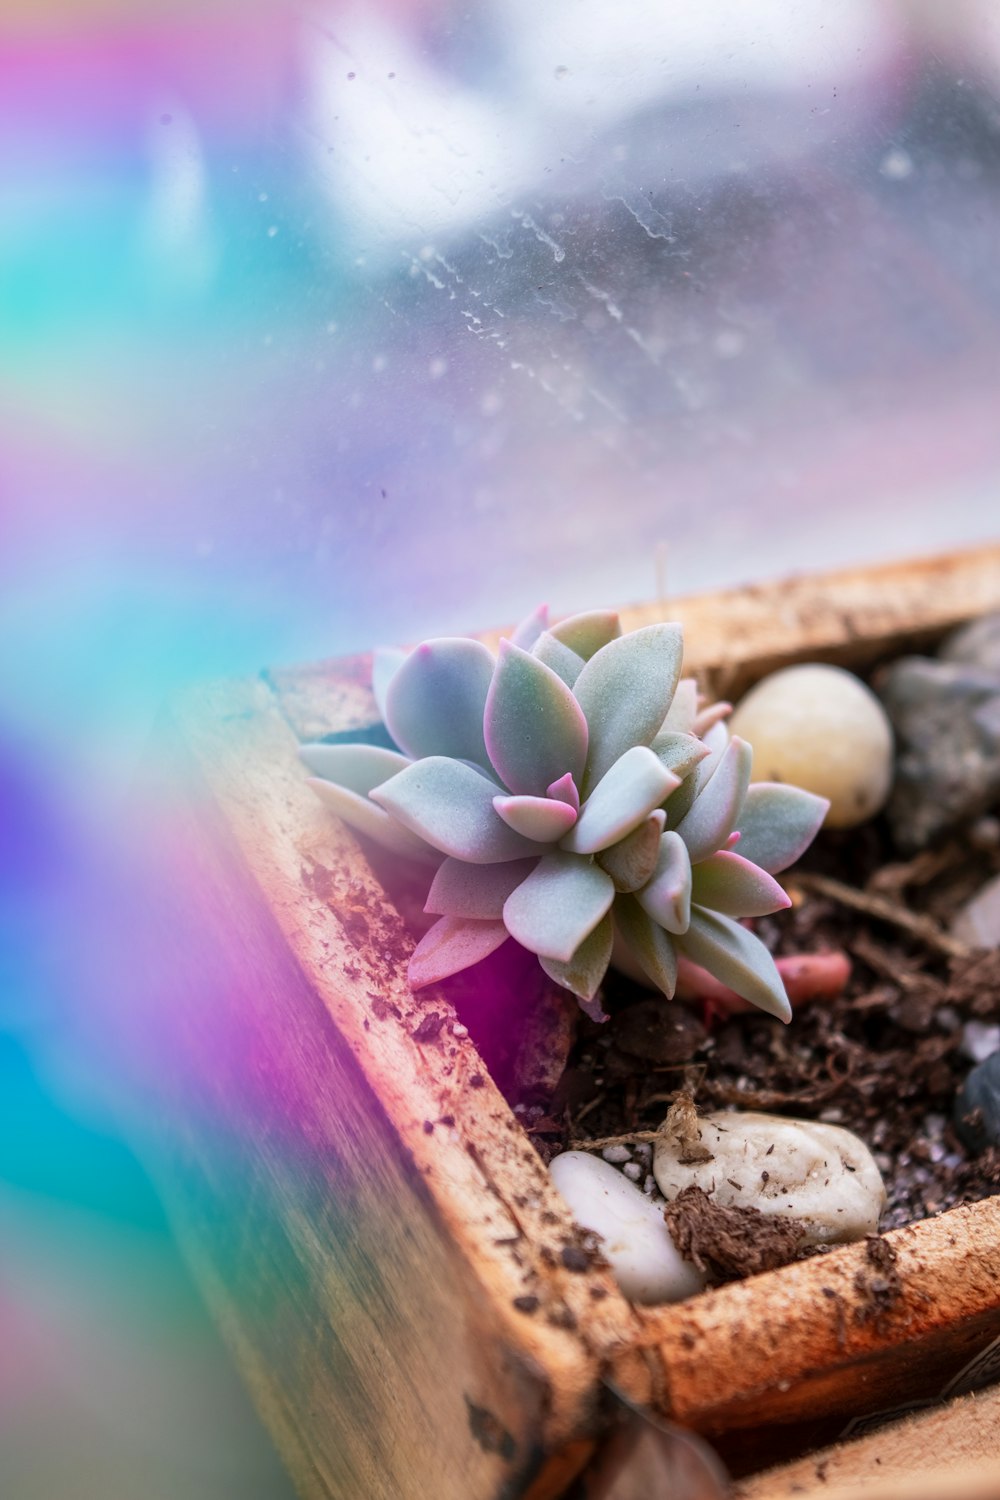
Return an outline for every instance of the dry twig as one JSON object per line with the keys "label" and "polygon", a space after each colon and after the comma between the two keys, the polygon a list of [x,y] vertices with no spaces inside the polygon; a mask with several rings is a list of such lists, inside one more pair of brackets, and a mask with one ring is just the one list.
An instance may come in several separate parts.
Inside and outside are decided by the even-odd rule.
{"label": "dry twig", "polygon": [[818,874],[802,873],[795,877],[796,883],[803,889],[828,898],[906,931],[923,942],[927,947],[951,957],[966,958],[972,952],[966,945],[948,935],[930,917],[910,911],[895,901],[883,896],[860,890],[838,880]]}

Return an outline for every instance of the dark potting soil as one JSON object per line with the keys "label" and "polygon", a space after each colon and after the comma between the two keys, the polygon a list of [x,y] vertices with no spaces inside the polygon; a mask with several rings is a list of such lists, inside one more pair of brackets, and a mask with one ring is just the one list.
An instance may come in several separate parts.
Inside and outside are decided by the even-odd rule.
{"label": "dark potting soil", "polygon": [[[882,820],[848,834],[824,833],[800,865],[783,878],[795,903],[792,909],[753,925],[776,956],[842,948],[852,960],[852,975],[844,992],[834,1000],[813,1000],[798,1007],[788,1027],[756,1011],[726,1016],[689,1002],[666,1002],[620,976],[610,975],[603,1000],[611,1018],[601,1025],[581,1017],[565,1070],[552,1091],[523,1080],[512,1101],[544,1159],[569,1147],[657,1129],[678,1092],[689,1092],[699,1110],[738,1107],[837,1123],[853,1131],[871,1147],[886,1182],[888,1200],[880,1228],[893,1228],[1000,1191],[1000,1150],[971,1154],[956,1134],[951,1119],[954,1098],[974,1062],[962,1049],[966,1023],[1000,1021],[1000,951],[949,954],[946,934],[953,913],[1000,867],[1000,850],[989,819],[975,833],[904,863],[896,857]],[[848,886],[876,907],[926,918],[924,930],[910,931],[812,889],[810,876]],[[699,1255],[704,1253],[707,1205],[691,1201],[672,1226]],[[727,1265],[713,1266],[717,1280],[762,1269],[756,1250],[739,1255],[738,1248]],[[798,1257],[793,1235],[782,1245],[766,1249],[772,1265]],[[746,1226],[726,1228],[729,1243],[737,1243]],[[635,1181],[649,1170],[642,1164],[630,1172]]]}

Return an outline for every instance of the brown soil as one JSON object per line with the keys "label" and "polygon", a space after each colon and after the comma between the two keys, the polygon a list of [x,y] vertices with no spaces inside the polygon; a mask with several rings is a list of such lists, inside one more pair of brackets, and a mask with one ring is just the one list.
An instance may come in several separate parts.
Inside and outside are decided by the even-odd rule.
{"label": "brown soil", "polygon": [[782,1266],[799,1256],[806,1234],[805,1228],[798,1220],[763,1214],[753,1207],[726,1207],[718,1204],[698,1186],[692,1185],[685,1188],[665,1206],[664,1216],[674,1242],[682,1255],[717,1283],[740,1278]]}
{"label": "brown soil", "polygon": [[[528,1089],[513,1101],[545,1159],[571,1145],[657,1129],[680,1089],[691,1093],[699,1110],[735,1106],[834,1122],[852,1130],[872,1148],[887,1183],[888,1201],[881,1228],[896,1227],[1000,1191],[1000,1150],[971,1156],[952,1128],[951,1111],[958,1088],[974,1063],[962,1050],[963,1029],[968,1020],[1000,1021],[1000,952],[948,955],[937,940],[957,907],[1000,867],[991,827],[977,832],[978,850],[966,838],[902,865],[895,859],[886,828],[879,822],[848,834],[823,834],[800,867],[786,878],[796,903],[790,911],[755,923],[756,931],[778,956],[841,947],[852,956],[852,978],[840,998],[803,1004],[787,1027],[756,1011],[724,1017],[696,1005],[660,1001],[622,977],[610,976],[604,1001],[611,1020],[599,1026],[582,1017],[566,1069],[553,1093]],[[810,874],[837,881],[927,919],[926,930],[911,931],[807,889]],[[690,1245],[692,1260],[709,1254],[702,1231],[711,1213],[707,1202],[685,1210],[677,1227]],[[719,1280],[761,1269],[755,1253],[726,1252],[713,1268]],[[782,1247],[761,1243],[760,1253],[770,1265],[802,1254],[791,1237]],[[728,1237],[732,1250],[747,1226],[712,1223],[712,1243]],[[872,1266],[879,1283],[892,1275]]]}

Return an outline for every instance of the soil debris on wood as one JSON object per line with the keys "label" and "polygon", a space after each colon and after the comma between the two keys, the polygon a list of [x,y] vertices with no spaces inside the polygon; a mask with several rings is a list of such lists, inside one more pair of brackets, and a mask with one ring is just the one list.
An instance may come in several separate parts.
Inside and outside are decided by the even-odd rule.
{"label": "soil debris on wood", "polygon": [[855,1287],[860,1299],[854,1311],[855,1320],[862,1324],[881,1321],[890,1313],[902,1292],[902,1282],[897,1266],[897,1253],[889,1241],[877,1234],[866,1239],[866,1265],[855,1275]]}
{"label": "soil debris on wood", "polygon": [[807,1236],[807,1229],[799,1220],[765,1214],[754,1207],[719,1206],[701,1187],[690,1185],[664,1206],[664,1217],[673,1240],[681,1254],[717,1283],[735,1280],[785,1265],[799,1256]]}

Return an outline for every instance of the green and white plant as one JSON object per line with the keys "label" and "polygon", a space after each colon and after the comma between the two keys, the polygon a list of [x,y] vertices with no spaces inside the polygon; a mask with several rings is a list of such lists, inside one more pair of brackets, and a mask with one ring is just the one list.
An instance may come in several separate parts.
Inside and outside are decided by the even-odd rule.
{"label": "green and white plant", "polygon": [[438,919],[416,946],[407,972],[415,989],[480,961],[510,938],[536,954],[544,970],[590,1010],[611,960],[636,968],[669,998],[674,994],[680,957],[702,966],[742,997],[786,1021],[792,1011],[769,951],[740,921],[788,907],[788,896],[773,877],[800,856],[824,820],[828,802],[790,785],[750,782],[752,747],[725,730],[726,704],[700,708],[695,682],[681,677],[682,631],[678,623],[654,624],[623,635],[615,612],[582,613],[552,626],[540,609],[493,653],[475,639],[445,638],[428,641],[410,653],[377,653],[373,685],[381,716],[398,750],[360,744],[311,744],[301,750],[316,792],[344,821],[393,850],[434,867],[424,910]]}

